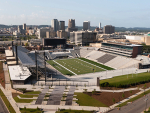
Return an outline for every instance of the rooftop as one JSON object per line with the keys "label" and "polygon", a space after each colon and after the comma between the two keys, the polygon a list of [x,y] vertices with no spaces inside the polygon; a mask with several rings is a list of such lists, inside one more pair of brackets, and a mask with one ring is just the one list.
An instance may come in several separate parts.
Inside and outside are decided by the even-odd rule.
{"label": "rooftop", "polygon": [[8,66],[11,80],[26,80],[30,75],[31,77],[31,74],[28,68],[26,67],[21,67],[20,65],[16,65],[14,66]]}

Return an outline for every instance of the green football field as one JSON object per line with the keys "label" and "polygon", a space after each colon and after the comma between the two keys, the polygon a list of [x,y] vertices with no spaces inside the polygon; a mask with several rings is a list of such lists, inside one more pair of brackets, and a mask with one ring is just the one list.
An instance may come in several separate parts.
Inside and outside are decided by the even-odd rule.
{"label": "green football field", "polygon": [[76,75],[90,73],[98,72],[106,70],[102,68],[101,67],[87,62],[77,58],[73,59],[68,59],[54,60],[49,61],[47,62],[63,74],[66,75]]}

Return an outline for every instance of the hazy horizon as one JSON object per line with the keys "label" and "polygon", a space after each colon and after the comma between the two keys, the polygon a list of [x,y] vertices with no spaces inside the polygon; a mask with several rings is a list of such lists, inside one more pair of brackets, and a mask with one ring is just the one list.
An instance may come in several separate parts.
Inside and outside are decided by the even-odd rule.
{"label": "hazy horizon", "polygon": [[148,0],[140,1],[142,0],[131,0],[133,1],[128,0],[124,1],[116,0],[110,1],[112,0],[94,0],[96,1],[84,0],[80,1],[80,0],[73,1],[67,0],[63,1],[59,0],[52,1],[54,0],[46,0],[42,1],[32,0],[33,1],[25,0],[27,1],[19,0],[8,0],[4,1],[0,0],[1,7],[0,8],[0,24],[9,25],[23,25],[21,24],[25,23],[28,25],[51,25],[51,20],[55,18],[59,20],[64,20],[65,22],[65,26],[69,25],[68,24],[68,20],[71,19],[75,19],[76,25],[77,26],[82,26],[84,21],[88,20],[89,21],[91,26],[99,26],[99,22],[103,23],[102,24],[102,27],[106,25],[112,25],[118,27],[123,27],[128,28],[139,27],[150,28],[149,22],[150,18],[148,15],[150,14],[150,9],[149,5],[150,1]]}

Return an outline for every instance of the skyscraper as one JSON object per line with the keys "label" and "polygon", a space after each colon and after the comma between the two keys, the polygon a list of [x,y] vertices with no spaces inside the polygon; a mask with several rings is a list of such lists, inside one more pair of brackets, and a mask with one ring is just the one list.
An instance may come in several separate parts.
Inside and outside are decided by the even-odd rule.
{"label": "skyscraper", "polygon": [[101,29],[101,23],[99,23],[99,29]]}
{"label": "skyscraper", "polygon": [[59,29],[59,24],[57,19],[53,19],[51,22],[51,26],[56,33]]}
{"label": "skyscraper", "polygon": [[110,34],[115,33],[115,27],[111,25],[108,25],[104,26],[103,30],[104,34]]}
{"label": "skyscraper", "polygon": [[69,19],[68,24],[68,32],[78,31],[77,30],[79,29],[75,27],[75,19]]}
{"label": "skyscraper", "polygon": [[84,21],[83,24],[83,30],[90,30],[90,21]]}
{"label": "skyscraper", "polygon": [[65,31],[65,21],[59,21],[59,30],[61,30]]}
{"label": "skyscraper", "polygon": [[23,26],[23,30],[26,30],[26,23],[24,23]]}

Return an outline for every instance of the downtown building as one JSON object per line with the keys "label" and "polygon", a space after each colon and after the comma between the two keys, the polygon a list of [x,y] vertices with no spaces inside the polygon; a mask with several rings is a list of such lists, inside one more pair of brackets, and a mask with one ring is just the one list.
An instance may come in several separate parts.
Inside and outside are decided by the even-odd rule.
{"label": "downtown building", "polygon": [[94,43],[98,40],[96,40],[96,34],[98,33],[91,31],[78,31],[74,32],[70,32],[70,42],[75,44],[78,45],[79,44],[83,46],[88,45],[90,44],[88,43]]}
{"label": "downtown building", "polygon": [[83,24],[83,30],[85,31],[86,30],[90,30],[90,21],[84,21]]}
{"label": "downtown building", "polygon": [[67,31],[70,32],[77,31],[79,29],[75,27],[75,19],[70,19],[69,18]]}
{"label": "downtown building", "polygon": [[53,19],[51,22],[51,27],[53,28],[54,32],[57,32],[59,29],[59,23],[57,19]]}
{"label": "downtown building", "polygon": [[103,27],[103,33],[106,34],[110,34],[115,33],[115,27],[111,25],[107,25]]}

